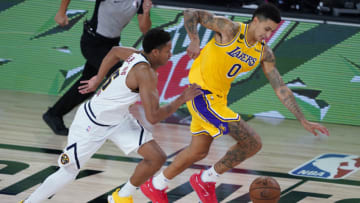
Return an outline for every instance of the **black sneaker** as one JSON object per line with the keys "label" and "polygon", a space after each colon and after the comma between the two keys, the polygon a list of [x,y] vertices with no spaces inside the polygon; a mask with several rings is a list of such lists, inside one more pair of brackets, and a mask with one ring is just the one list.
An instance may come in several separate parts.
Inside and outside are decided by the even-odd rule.
{"label": "black sneaker", "polygon": [[62,135],[67,136],[69,131],[68,128],[65,127],[63,120],[61,117],[50,115],[49,110],[45,113],[44,113],[42,117],[45,122],[51,129],[54,133],[58,135]]}

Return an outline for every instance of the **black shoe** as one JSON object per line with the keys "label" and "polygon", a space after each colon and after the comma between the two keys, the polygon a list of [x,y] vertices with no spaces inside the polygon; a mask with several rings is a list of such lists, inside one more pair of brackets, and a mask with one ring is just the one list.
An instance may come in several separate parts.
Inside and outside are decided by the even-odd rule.
{"label": "black shoe", "polygon": [[51,115],[48,110],[47,112],[43,114],[43,117],[42,117],[45,122],[51,129],[54,133],[58,135],[62,135],[67,136],[69,131],[68,128],[65,127],[63,120],[61,117]]}

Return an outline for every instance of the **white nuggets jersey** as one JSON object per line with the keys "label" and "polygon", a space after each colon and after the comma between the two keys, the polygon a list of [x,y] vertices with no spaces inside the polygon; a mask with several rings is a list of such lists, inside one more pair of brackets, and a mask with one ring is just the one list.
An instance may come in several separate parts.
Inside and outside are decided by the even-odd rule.
{"label": "white nuggets jersey", "polygon": [[139,91],[135,92],[128,88],[126,84],[126,80],[127,76],[130,71],[136,64],[143,63],[149,63],[146,58],[142,54],[134,53],[127,58],[124,62],[122,66],[115,71],[104,83],[95,95],[84,105],[85,111],[90,120],[97,124],[101,126],[106,126],[119,124],[124,116],[125,115],[129,114],[129,107],[133,104],[138,101],[140,97],[138,92]]}

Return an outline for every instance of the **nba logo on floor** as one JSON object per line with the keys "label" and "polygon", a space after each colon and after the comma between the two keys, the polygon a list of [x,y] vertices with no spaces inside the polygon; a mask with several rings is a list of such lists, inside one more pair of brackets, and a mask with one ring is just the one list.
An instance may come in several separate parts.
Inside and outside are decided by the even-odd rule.
{"label": "nba logo on floor", "polygon": [[317,178],[332,179],[341,179],[355,172],[360,169],[360,156],[353,155],[339,154],[323,154],[319,156],[296,168],[289,172],[290,175],[309,177]]}

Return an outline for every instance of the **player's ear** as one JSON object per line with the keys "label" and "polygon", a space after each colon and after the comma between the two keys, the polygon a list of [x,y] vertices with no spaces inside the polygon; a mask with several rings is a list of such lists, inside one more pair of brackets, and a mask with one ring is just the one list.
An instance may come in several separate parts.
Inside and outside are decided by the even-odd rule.
{"label": "player's ear", "polygon": [[159,57],[160,51],[159,49],[158,49],[153,49],[152,51],[153,55],[157,57],[158,55]]}
{"label": "player's ear", "polygon": [[256,15],[253,19],[254,24],[257,24],[259,21],[258,15],[257,17]]}

